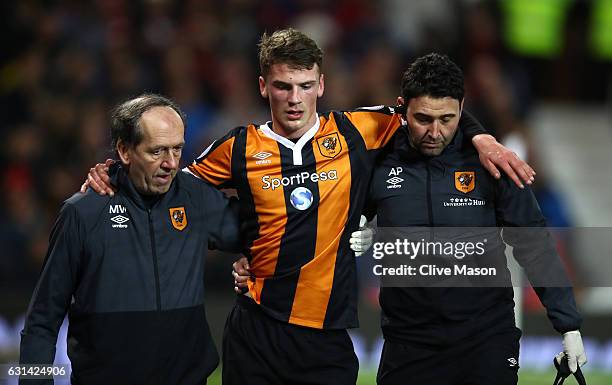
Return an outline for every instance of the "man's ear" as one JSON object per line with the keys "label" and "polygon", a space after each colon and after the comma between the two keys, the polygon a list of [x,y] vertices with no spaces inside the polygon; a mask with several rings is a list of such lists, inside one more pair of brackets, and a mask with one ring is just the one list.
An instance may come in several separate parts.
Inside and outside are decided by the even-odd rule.
{"label": "man's ear", "polygon": [[403,106],[405,105],[405,101],[403,97],[399,96],[398,96],[396,100],[396,105],[399,106]]}
{"label": "man's ear", "polygon": [[119,156],[121,161],[124,165],[128,165],[130,164],[130,160],[129,147],[122,139],[118,139],[116,146],[116,150]]}
{"label": "man's ear", "polygon": [[265,80],[263,76],[259,76],[259,80],[258,78],[259,83],[260,93],[262,97],[266,98],[268,97]]}
{"label": "man's ear", "polygon": [[324,74],[320,74],[319,83],[319,87],[317,97],[318,95],[318,98],[322,97],[324,92]]}

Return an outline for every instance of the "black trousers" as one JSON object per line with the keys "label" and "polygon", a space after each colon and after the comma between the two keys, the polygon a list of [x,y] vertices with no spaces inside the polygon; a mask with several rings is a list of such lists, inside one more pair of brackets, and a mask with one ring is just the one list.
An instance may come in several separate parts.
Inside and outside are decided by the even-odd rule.
{"label": "black trousers", "polygon": [[306,385],[330,384],[339,385],[354,385],[357,379],[358,363],[351,340],[346,330],[322,330],[298,326],[279,321],[265,314],[253,300],[242,295],[237,298],[236,304],[228,317],[224,330],[222,360],[223,364],[222,379],[224,385],[273,385],[277,384]]}
{"label": "black trousers", "polygon": [[385,341],[377,376],[377,385],[516,385],[518,381],[519,340],[521,335],[520,330],[514,327],[494,334],[487,333],[446,346],[428,346],[420,344],[405,344]]}

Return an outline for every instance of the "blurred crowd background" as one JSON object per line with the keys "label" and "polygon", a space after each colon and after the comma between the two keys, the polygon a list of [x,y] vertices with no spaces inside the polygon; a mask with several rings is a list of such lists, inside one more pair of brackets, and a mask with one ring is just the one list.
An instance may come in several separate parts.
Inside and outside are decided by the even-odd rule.
{"label": "blurred crowd background", "polygon": [[[543,161],[543,145],[534,116],[554,116],[571,110],[576,138],[595,128],[609,138],[612,103],[612,0],[507,0],[503,1],[303,0],[189,0],[185,1],[151,0],[44,1],[24,0],[1,3],[2,25],[0,60],[0,156],[5,168],[0,178],[4,198],[0,205],[0,358],[15,359],[16,334],[47,250],[48,234],[62,202],[78,189],[91,166],[113,155],[109,147],[108,112],[115,104],[145,91],[167,94],[181,105],[189,117],[183,162],[191,161],[214,139],[237,125],[265,122],[269,116],[267,102],[258,95],[257,43],[262,32],[292,26],[312,36],[324,50],[325,93],[318,111],[395,103],[403,70],[415,57],[434,51],[449,54],[464,70],[467,90],[466,105],[492,133],[536,167],[539,176],[534,189],[552,226],[588,226],[572,216],[572,201],[559,189]],[[233,256],[217,255],[208,260],[207,288],[214,314],[217,301],[231,307],[232,279],[229,272]],[[600,196],[608,197],[612,191],[604,189],[612,180],[606,164],[594,179]],[[581,259],[564,252],[568,267],[579,276]],[[528,291],[525,300],[526,314],[542,314]],[[612,333],[595,325],[594,334],[603,344]],[[365,293],[365,306],[375,314],[375,296]],[[611,319],[609,309],[593,318]],[[591,125],[591,116],[599,117],[600,127]],[[581,146],[572,135],[569,145]],[[372,330],[377,330],[378,322],[374,316]]]}

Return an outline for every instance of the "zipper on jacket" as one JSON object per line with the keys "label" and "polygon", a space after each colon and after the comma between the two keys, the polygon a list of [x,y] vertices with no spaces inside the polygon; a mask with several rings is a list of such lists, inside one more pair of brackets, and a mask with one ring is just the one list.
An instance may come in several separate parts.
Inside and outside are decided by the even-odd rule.
{"label": "zipper on jacket", "polygon": [[428,222],[430,229],[434,227],[433,212],[432,202],[431,191],[431,174],[430,169],[428,161],[426,164],[427,180],[427,185],[426,183],[427,188],[426,192],[427,196],[428,221]]}
{"label": "zipper on jacket", "polygon": [[430,168],[428,160],[426,163],[427,181],[426,185],[427,187],[426,191],[427,197],[428,222],[429,230],[429,236],[431,242],[435,240],[434,226],[433,209],[432,205],[431,186],[431,173]]}
{"label": "zipper on jacket", "polygon": [[161,311],[161,300],[160,287],[158,267],[156,250],[155,243],[154,229],[151,214],[151,209],[147,209],[148,214],[149,226],[152,253],[155,281],[156,297],[157,311]]}

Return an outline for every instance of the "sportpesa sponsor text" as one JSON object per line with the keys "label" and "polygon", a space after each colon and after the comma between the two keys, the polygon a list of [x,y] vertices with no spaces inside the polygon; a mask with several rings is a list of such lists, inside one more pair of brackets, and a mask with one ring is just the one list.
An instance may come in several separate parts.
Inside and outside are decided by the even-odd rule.
{"label": "sportpesa sponsor text", "polygon": [[329,170],[331,171],[326,171],[311,173],[306,171],[286,177],[278,178],[267,175],[262,177],[262,189],[269,189],[274,190],[282,186],[284,187],[303,184],[309,180],[314,183],[331,180],[338,180],[337,170]]}

